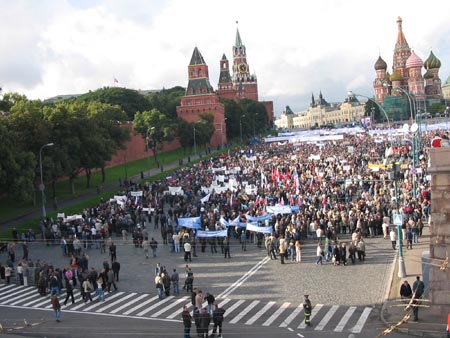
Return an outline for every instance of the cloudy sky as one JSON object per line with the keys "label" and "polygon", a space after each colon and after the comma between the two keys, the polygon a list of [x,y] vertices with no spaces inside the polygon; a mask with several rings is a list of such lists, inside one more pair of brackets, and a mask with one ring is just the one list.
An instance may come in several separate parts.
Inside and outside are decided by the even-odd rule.
{"label": "cloudy sky", "polygon": [[260,0],[256,1],[230,0],[226,1],[206,0],[1,0],[0,21],[0,85],[4,92],[20,92],[32,99],[43,99],[62,94],[82,93],[102,87],[114,85],[114,78],[119,81],[119,86],[136,89],[158,89],[187,85],[187,68],[194,46],[198,47],[208,65],[211,84],[217,88],[220,59],[224,53],[231,62],[237,25],[247,50],[247,58],[251,72],[257,74],[260,100],[273,100],[277,117],[287,104],[296,112],[307,109],[312,92],[317,97],[320,90],[329,102],[342,101],[349,90],[368,96],[373,96],[372,82],[375,76],[374,63],[380,54],[391,68],[393,51],[397,35],[397,16],[403,17],[403,29],[408,43],[424,61],[432,50],[442,63],[440,74],[443,83],[450,74],[450,1],[384,0],[372,1],[350,0]]}

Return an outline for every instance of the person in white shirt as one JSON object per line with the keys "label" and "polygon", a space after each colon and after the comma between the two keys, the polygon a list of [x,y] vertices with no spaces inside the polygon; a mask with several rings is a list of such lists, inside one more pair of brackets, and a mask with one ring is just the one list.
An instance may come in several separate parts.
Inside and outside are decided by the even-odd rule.
{"label": "person in white shirt", "polygon": [[392,228],[390,232],[390,238],[392,245],[393,250],[396,250],[396,247],[397,235],[395,231],[395,228]]}

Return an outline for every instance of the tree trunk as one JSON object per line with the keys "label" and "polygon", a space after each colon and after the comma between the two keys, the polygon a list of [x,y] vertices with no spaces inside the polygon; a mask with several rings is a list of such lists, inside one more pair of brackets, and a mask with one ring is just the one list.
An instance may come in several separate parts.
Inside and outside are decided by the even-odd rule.
{"label": "tree trunk", "polygon": [[52,180],[52,186],[53,200],[56,196],[56,181],[54,180]]}
{"label": "tree trunk", "polygon": [[155,147],[151,150],[153,150],[153,154],[155,162],[156,167],[158,162],[157,157],[157,148]]}
{"label": "tree trunk", "polygon": [[101,169],[102,179],[102,183],[105,183],[106,178],[106,174],[105,169],[103,166]]}
{"label": "tree trunk", "polygon": [[91,174],[91,170],[89,168],[85,168],[86,176],[86,188],[90,188],[90,182]]}

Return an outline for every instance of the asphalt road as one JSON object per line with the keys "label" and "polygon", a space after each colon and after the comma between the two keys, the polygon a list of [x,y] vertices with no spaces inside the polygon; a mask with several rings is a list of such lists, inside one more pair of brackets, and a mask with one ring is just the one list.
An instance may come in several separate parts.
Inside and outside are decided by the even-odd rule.
{"label": "asphalt road", "polygon": [[[225,322],[226,337],[254,334],[259,337],[272,337],[280,333],[295,337],[374,337],[383,329],[379,316],[382,301],[391,267],[394,254],[389,242],[381,238],[367,239],[367,261],[347,266],[315,265],[315,241],[307,241],[303,246],[302,263],[287,262],[284,266],[277,260],[271,260],[266,257],[265,252],[252,243],[248,244],[246,252],[242,250],[237,241],[233,242],[230,259],[225,259],[220,252],[212,254],[209,246],[189,263],[194,272],[194,286],[215,295],[218,303],[227,310]],[[181,290],[180,295],[161,300],[157,300],[154,284],[154,267],[158,261],[170,270],[177,268],[182,278],[185,264],[181,254],[170,253],[167,246],[160,245],[157,258],[145,259],[142,249],[134,247],[130,242],[125,243],[119,238],[113,238],[118,246],[118,260],[122,263],[118,291],[108,294],[105,302],[82,303],[78,295],[76,303],[63,308],[64,321],[58,324],[53,321],[48,298],[41,298],[34,288],[20,288],[16,286],[0,286],[0,310],[2,327],[17,327],[8,323],[15,320],[20,322],[24,316],[29,323],[34,318],[42,324],[15,330],[30,337],[61,337],[62,332],[70,337],[90,336],[89,325],[100,326],[97,330],[124,336],[124,330],[130,330],[128,336],[178,337],[182,327],[179,317],[182,306],[191,304],[189,294]],[[30,253],[34,260],[38,258],[60,267],[68,264],[68,258],[62,256],[59,246],[46,246],[41,243],[30,243]],[[314,306],[311,327],[304,327],[301,304],[305,293],[309,294]],[[109,257],[93,247],[86,251],[90,258],[90,265],[99,268],[104,259]],[[82,319],[82,331],[72,329]],[[151,230],[150,235],[159,238],[158,230]]]}

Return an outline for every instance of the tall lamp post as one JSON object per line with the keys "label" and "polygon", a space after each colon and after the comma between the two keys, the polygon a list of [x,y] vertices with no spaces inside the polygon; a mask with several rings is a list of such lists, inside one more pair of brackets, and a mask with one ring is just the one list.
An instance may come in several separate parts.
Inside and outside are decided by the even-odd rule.
{"label": "tall lamp post", "polygon": [[399,244],[398,253],[398,278],[402,278],[406,277],[406,271],[402,248],[403,244],[403,239],[401,227],[403,222],[403,220],[399,210],[399,206],[398,187],[397,183],[398,177],[399,164],[393,162],[394,176],[394,183],[396,203],[396,214],[394,214],[394,223],[397,227],[397,235]]}
{"label": "tall lamp post", "polygon": [[226,122],[224,122],[228,119],[226,118],[225,117],[223,121],[221,121],[221,147],[223,150],[224,146],[224,138],[223,127]]}
{"label": "tall lamp post", "polygon": [[45,219],[47,215],[46,216],[45,197],[45,188],[43,180],[42,158],[42,152],[45,147],[50,147],[54,145],[54,143],[49,143],[42,146],[41,147],[39,153],[40,173],[40,184],[39,189],[41,190],[42,202],[42,213],[43,219]]}
{"label": "tall lamp post", "polygon": [[196,138],[196,123],[200,122],[202,120],[198,120],[198,121],[193,122],[193,133],[194,149],[194,155],[197,155],[197,151]]}
{"label": "tall lamp post", "polygon": [[241,143],[243,141],[242,130],[242,117],[245,117],[245,113],[244,115],[240,116],[240,139]]}
{"label": "tall lamp post", "polygon": [[373,99],[367,96],[359,94],[353,93],[352,91],[348,91],[348,96],[359,96],[371,101],[375,104],[384,115],[386,119],[389,131],[389,138],[391,146],[392,151],[393,149],[393,147],[392,138],[390,134],[391,130],[391,124],[387,113],[383,107],[377,102]]}
{"label": "tall lamp post", "polygon": [[253,113],[253,136],[254,140],[256,138],[255,127],[255,119],[258,114],[259,113],[255,113],[254,115]]}

